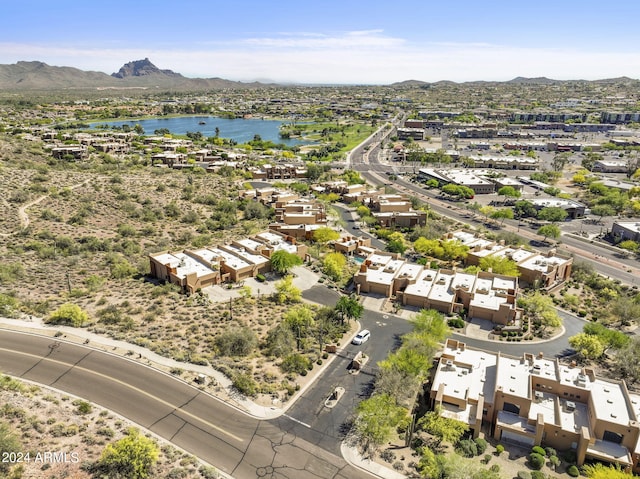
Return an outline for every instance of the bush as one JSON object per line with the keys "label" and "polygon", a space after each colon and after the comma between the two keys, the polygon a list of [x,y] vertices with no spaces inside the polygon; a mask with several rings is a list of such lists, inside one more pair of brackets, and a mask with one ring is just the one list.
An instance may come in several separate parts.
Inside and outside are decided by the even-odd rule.
{"label": "bush", "polygon": [[518,479],[532,479],[531,473],[528,471],[518,471],[517,476]]}
{"label": "bush", "polygon": [[546,456],[548,457],[557,456],[557,451],[552,447],[545,447]]}
{"label": "bush", "polygon": [[310,365],[312,368],[312,364],[309,358],[297,353],[295,353],[287,356],[280,365],[281,370],[286,373],[295,373],[303,375],[306,375],[308,371]]}
{"label": "bush", "polygon": [[465,324],[464,320],[460,318],[453,318],[448,320],[448,326],[454,328],[464,328]]}
{"label": "bush", "polygon": [[256,280],[260,282],[264,282],[266,281],[266,277],[262,274],[260,273],[256,275]]}
{"label": "bush", "polygon": [[470,439],[466,439],[459,441],[456,447],[457,452],[464,457],[470,458],[478,455],[478,451],[476,443]]}
{"label": "bush", "polygon": [[539,453],[533,452],[529,455],[528,461],[531,468],[535,470],[539,470],[544,466],[545,462],[545,457]]}
{"label": "bush", "polygon": [[531,475],[532,479],[546,479],[546,475],[543,472],[539,471],[532,471]]}
{"label": "bush", "polygon": [[503,453],[505,449],[503,445],[502,444],[498,444],[496,447],[496,455],[499,455]]}
{"label": "bush", "polygon": [[546,452],[545,449],[539,446],[533,446],[531,452],[534,453],[539,454],[543,456],[546,456]]}
{"label": "bush", "polygon": [[245,373],[241,373],[234,376],[232,384],[235,389],[241,393],[247,396],[254,397],[257,393],[257,385],[253,378],[250,374]]}
{"label": "bush", "polygon": [[69,325],[75,327],[80,327],[86,324],[89,320],[88,314],[77,305],[69,303],[67,303],[60,306],[56,311],[52,312],[48,319],[45,322],[53,324],[64,325]]}
{"label": "bush", "polygon": [[250,329],[246,327],[241,327],[228,330],[216,337],[214,342],[219,354],[226,356],[247,356],[254,350],[258,343],[258,339],[255,333]]}
{"label": "bush", "polygon": [[578,477],[580,474],[580,472],[577,466],[572,464],[572,465],[569,466],[566,471],[569,476],[574,477]]}
{"label": "bush", "polygon": [[474,439],[477,449],[477,455],[479,455],[483,454],[486,450],[487,446],[487,441],[484,439],[479,437],[475,439]]}

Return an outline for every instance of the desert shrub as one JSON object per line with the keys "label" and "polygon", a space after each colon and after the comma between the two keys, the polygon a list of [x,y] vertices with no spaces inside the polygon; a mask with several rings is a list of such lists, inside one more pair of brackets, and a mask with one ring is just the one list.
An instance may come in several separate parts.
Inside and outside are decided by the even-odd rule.
{"label": "desert shrub", "polygon": [[308,370],[312,364],[309,358],[297,353],[295,353],[287,356],[280,365],[281,370],[286,373],[295,373],[303,375],[306,375]]}
{"label": "desert shrub", "polygon": [[532,479],[531,473],[528,471],[524,471],[518,471],[517,476],[518,479]]}
{"label": "desert shrub", "polygon": [[464,439],[459,441],[456,447],[457,452],[461,455],[468,458],[475,457],[478,453],[478,449],[476,444],[473,440],[469,439]]}
{"label": "desert shrub", "polygon": [[574,477],[578,477],[580,474],[579,468],[575,465],[573,464],[569,466],[566,471],[569,476]]}
{"label": "desert shrub", "polygon": [[496,447],[496,451],[495,451],[497,455],[500,455],[505,449],[503,445],[502,444],[498,444]]}
{"label": "desert shrub", "polygon": [[239,392],[247,396],[254,397],[257,393],[258,388],[256,383],[251,375],[246,373],[241,373],[234,376],[232,383],[233,387]]}
{"label": "desert shrub", "polygon": [[483,454],[486,450],[487,446],[487,441],[484,439],[479,437],[475,439],[474,439],[477,449],[477,455],[479,455]]}
{"label": "desert shrub", "polygon": [[92,407],[90,403],[86,401],[80,400],[76,400],[73,404],[77,406],[77,412],[82,415],[91,413],[92,411]]}
{"label": "desert shrub", "polygon": [[62,305],[47,318],[45,322],[53,324],[64,325],[68,325],[76,327],[80,327],[84,325],[89,321],[89,317],[86,311],[82,310],[78,305],[67,303]]}
{"label": "desert shrub", "polygon": [[528,462],[531,468],[535,470],[539,470],[544,466],[545,462],[545,457],[535,452],[533,452],[529,455]]}
{"label": "desert shrub", "polygon": [[542,472],[537,470],[531,472],[531,478],[534,479],[546,479],[546,475]]}
{"label": "desert shrub", "polygon": [[226,331],[217,336],[214,342],[218,352],[220,355],[229,356],[246,356],[252,352],[258,344],[258,339],[255,333],[250,329],[246,327],[241,327],[239,328],[234,328]]}
{"label": "desert shrub", "polygon": [[534,453],[539,454],[543,456],[546,456],[546,452],[545,449],[539,446],[533,446],[531,451]]}
{"label": "desert shrub", "polygon": [[465,324],[464,320],[460,318],[453,318],[448,320],[448,326],[449,326],[453,328],[463,328]]}
{"label": "desert shrub", "polygon": [[557,456],[557,450],[552,447],[545,447],[546,456],[549,457],[553,456]]}

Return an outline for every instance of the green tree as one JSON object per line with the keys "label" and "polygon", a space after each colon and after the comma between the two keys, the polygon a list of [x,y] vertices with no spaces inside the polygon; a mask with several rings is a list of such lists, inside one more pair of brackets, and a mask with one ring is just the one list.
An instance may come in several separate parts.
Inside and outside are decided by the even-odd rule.
{"label": "green tree", "polygon": [[300,302],[302,295],[301,290],[293,285],[293,278],[291,275],[287,275],[282,279],[275,284],[276,291],[274,295],[276,302],[280,304],[289,303],[293,303]]}
{"label": "green tree", "polygon": [[473,198],[475,194],[474,190],[468,187],[462,185],[449,184],[442,186],[441,191],[450,196],[456,197],[460,199],[469,199]]}
{"label": "green tree", "polygon": [[584,358],[588,360],[596,360],[602,357],[604,353],[605,347],[602,341],[596,336],[587,334],[583,332],[573,336],[568,339],[570,346],[580,354]]}
{"label": "green tree", "polygon": [[525,200],[520,200],[515,203],[514,208],[514,213],[515,217],[520,218],[530,217],[534,218],[537,217],[538,212],[533,203],[529,201]]}
{"label": "green tree", "polygon": [[354,427],[356,434],[365,450],[370,454],[394,437],[396,428],[404,421],[408,420],[408,413],[407,409],[397,405],[394,398],[386,394],[376,394],[371,397],[360,402],[356,409],[356,418],[354,422]]}
{"label": "green tree", "polygon": [[496,210],[491,214],[491,218],[497,220],[502,220],[501,223],[504,223],[505,218],[506,219],[513,219],[514,217],[514,213],[512,209],[510,208],[501,208]]}
{"label": "green tree", "polygon": [[419,334],[428,336],[433,341],[437,343],[441,343],[450,335],[451,331],[443,315],[436,310],[428,309],[422,309],[420,312],[413,316],[412,320],[413,324],[414,332]]}
{"label": "green tree", "polygon": [[134,428],[130,428],[127,432],[127,436],[112,444],[108,444],[103,452],[98,464],[98,469],[100,473],[105,474],[110,478],[119,479],[144,479],[150,476],[153,468],[159,457],[159,449],[156,442],[140,434],[138,430]]}
{"label": "green tree", "polygon": [[328,253],[323,259],[323,272],[335,281],[340,281],[342,278],[344,270],[346,266],[346,259],[342,253],[336,252]]}
{"label": "green tree", "polygon": [[340,238],[340,234],[332,228],[326,227],[320,227],[314,231],[313,236],[313,241],[325,245],[330,241],[334,241]]}
{"label": "green tree", "polygon": [[292,332],[297,342],[297,349],[300,350],[301,348],[302,339],[307,336],[314,323],[314,312],[306,305],[296,305],[289,309],[284,316],[284,323]]}
{"label": "green tree", "polygon": [[615,215],[616,211],[611,205],[605,204],[599,204],[594,206],[591,210],[592,214],[598,216],[601,221],[604,216],[611,216]]}
{"label": "green tree", "polygon": [[50,314],[46,321],[46,322],[51,324],[68,325],[75,327],[82,327],[90,320],[87,312],[83,310],[77,305],[70,303],[66,303]]}
{"label": "green tree", "polygon": [[342,321],[346,318],[348,320],[358,320],[362,315],[364,311],[363,305],[359,302],[357,297],[354,294],[349,296],[341,296],[335,305],[334,310],[340,314]]}
{"label": "green tree", "polygon": [[302,265],[302,260],[297,254],[289,252],[285,250],[278,250],[271,254],[270,260],[271,264],[273,270],[282,275],[286,275],[290,270],[293,266]]}
{"label": "green tree", "polygon": [[562,322],[562,318],[558,314],[552,299],[536,291],[536,292],[528,296],[519,298],[518,305],[523,308],[525,315],[528,315],[533,325],[541,329],[543,334],[547,328],[553,328],[561,326]]}
{"label": "green tree", "polygon": [[521,195],[521,191],[511,186],[506,185],[498,189],[497,194],[505,197],[505,202],[506,202],[508,198],[519,198]]}
{"label": "green tree", "polygon": [[517,263],[508,257],[503,256],[489,255],[481,258],[478,264],[479,268],[483,271],[487,271],[491,270],[493,273],[510,276],[519,276],[520,274]]}
{"label": "green tree", "polygon": [[561,234],[561,229],[556,225],[554,224],[542,225],[537,231],[537,234],[543,236],[546,243],[547,238],[551,238],[555,240],[559,238]]}
{"label": "green tree", "polygon": [[538,212],[537,217],[539,220],[553,222],[551,223],[561,222],[565,220],[568,215],[567,211],[559,207],[544,207]]}
{"label": "green tree", "polygon": [[469,426],[463,422],[442,416],[442,408],[438,405],[434,410],[427,413],[417,421],[417,425],[418,429],[423,430],[442,441],[454,444],[458,442],[469,429]]}

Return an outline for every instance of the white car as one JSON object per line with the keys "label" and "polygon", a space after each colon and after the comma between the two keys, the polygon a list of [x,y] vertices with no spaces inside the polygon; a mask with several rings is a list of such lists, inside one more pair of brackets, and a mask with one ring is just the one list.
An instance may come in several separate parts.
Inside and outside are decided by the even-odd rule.
{"label": "white car", "polygon": [[352,344],[357,345],[363,344],[365,342],[369,340],[370,336],[370,331],[365,329],[365,330],[360,331],[352,340]]}

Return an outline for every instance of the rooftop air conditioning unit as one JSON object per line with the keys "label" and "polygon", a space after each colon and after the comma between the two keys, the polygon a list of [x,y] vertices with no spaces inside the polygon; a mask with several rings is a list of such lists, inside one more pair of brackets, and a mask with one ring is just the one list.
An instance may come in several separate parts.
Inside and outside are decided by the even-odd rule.
{"label": "rooftop air conditioning unit", "polygon": [[544,397],[543,393],[540,391],[535,391],[534,396],[535,400],[537,401],[541,401]]}
{"label": "rooftop air conditioning unit", "polygon": [[569,411],[574,411],[576,407],[575,403],[572,401],[567,401],[566,404],[566,410]]}

